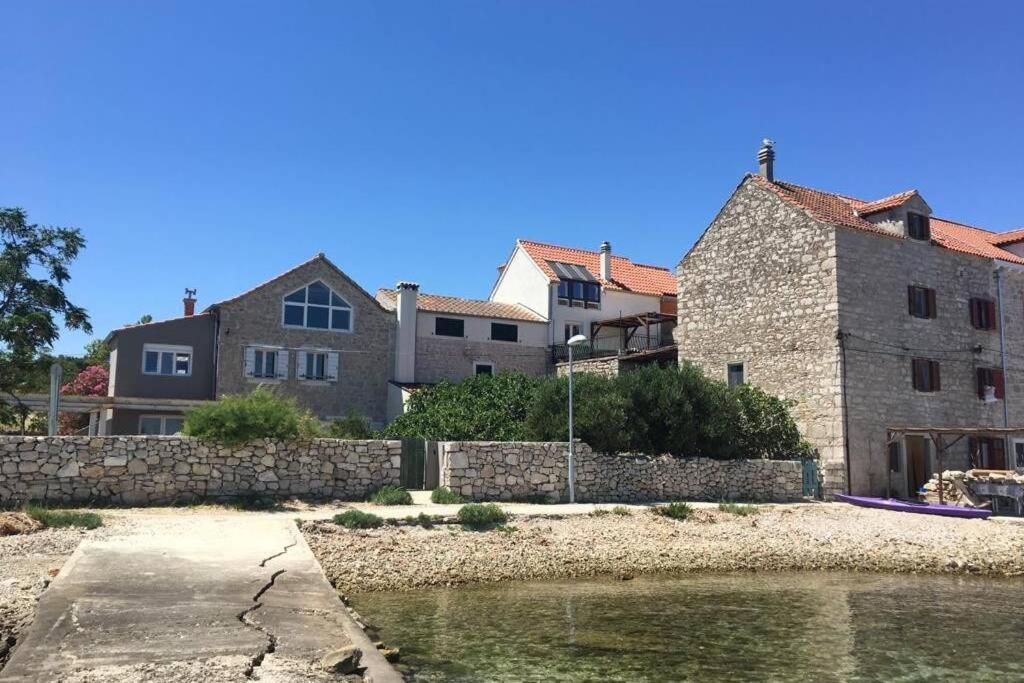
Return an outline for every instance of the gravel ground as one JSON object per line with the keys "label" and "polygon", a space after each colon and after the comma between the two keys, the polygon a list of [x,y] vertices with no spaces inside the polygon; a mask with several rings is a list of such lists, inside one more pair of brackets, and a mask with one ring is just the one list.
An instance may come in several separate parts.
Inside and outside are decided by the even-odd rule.
{"label": "gravel ground", "polygon": [[85,536],[108,533],[112,528],[128,523],[120,520],[112,526],[105,517],[105,526],[92,531],[76,528],[45,529],[31,533],[0,537],[0,669],[6,661],[10,650],[20,633],[24,632],[33,620],[38,598]]}
{"label": "gravel ground", "polygon": [[424,586],[598,575],[630,575],[651,572],[798,570],[844,570],[886,572],[971,573],[1008,576],[1024,575],[1024,525],[991,521],[950,519],[834,505],[780,505],[744,518],[714,509],[698,509],[686,522],[674,521],[644,511],[628,516],[578,516],[559,519],[535,517],[513,518],[511,531],[474,532],[450,526],[432,528],[404,527],[354,531],[321,521],[305,521],[301,528],[331,582],[343,593],[411,589]]}

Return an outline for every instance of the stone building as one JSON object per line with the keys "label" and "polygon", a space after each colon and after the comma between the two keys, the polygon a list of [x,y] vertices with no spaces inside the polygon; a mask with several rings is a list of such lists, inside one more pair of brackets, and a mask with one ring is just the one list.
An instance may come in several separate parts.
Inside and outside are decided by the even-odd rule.
{"label": "stone building", "polygon": [[[1024,368],[1014,361],[1024,355],[1024,230],[999,233],[936,217],[920,193],[911,190],[870,202],[774,179],[774,151],[768,142],[759,154],[761,173],[747,174],[678,267],[679,321],[675,334],[680,360],[694,362],[712,376],[733,383],[748,382],[795,403],[794,413],[805,436],[820,454],[826,492],[906,495],[917,490],[937,467],[935,448],[925,437],[914,436],[889,444],[886,428],[901,426],[1017,426],[1024,423]],[[965,438],[949,454],[945,467],[1024,467],[1024,442]],[[1005,341],[1005,364],[1000,342]]]}

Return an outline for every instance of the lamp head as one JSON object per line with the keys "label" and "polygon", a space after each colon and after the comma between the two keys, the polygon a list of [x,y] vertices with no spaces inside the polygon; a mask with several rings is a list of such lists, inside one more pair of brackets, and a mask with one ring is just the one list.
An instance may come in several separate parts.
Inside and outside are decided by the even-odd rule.
{"label": "lamp head", "polygon": [[577,334],[566,341],[569,346],[576,346],[586,342],[587,338],[582,334]]}

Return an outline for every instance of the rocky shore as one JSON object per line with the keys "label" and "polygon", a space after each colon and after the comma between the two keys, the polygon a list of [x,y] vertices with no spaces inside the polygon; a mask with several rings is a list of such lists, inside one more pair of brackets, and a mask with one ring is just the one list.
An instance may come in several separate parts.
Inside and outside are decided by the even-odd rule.
{"label": "rocky shore", "polygon": [[419,587],[473,583],[604,575],[628,577],[642,573],[823,570],[930,573],[970,573],[997,576],[1024,576],[1024,525],[980,520],[965,520],[865,509],[836,504],[776,506],[745,517],[714,509],[698,509],[685,522],[664,518],[645,510],[629,515],[513,518],[505,530],[471,531],[454,526],[420,527],[386,527],[370,530],[348,530],[324,521],[304,522],[301,529],[332,583],[343,593],[415,589]]}

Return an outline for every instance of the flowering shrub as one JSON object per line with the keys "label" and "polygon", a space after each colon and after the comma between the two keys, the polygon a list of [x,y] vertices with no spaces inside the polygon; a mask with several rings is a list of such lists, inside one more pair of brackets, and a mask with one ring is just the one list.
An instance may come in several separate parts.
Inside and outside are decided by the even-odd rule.
{"label": "flowering shrub", "polygon": [[[60,388],[61,395],[76,396],[102,396],[108,393],[109,373],[108,369],[100,365],[94,365],[85,368]],[[85,419],[83,415],[72,413],[60,413],[58,417],[58,433],[62,435],[70,435],[84,427]]]}

